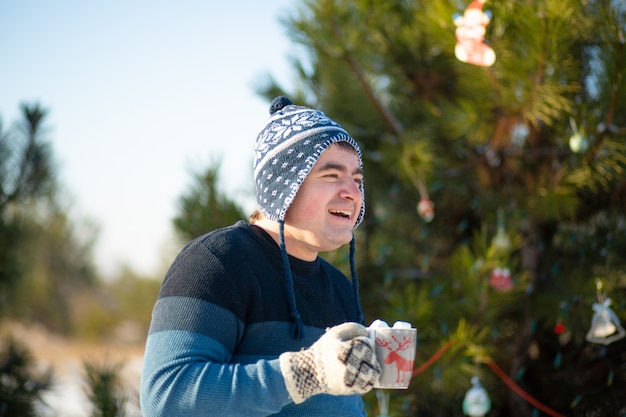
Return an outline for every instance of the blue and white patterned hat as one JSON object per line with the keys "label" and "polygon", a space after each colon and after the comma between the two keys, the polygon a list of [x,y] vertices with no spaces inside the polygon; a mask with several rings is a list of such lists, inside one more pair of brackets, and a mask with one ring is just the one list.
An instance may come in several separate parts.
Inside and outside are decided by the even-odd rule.
{"label": "blue and white patterned hat", "polygon": [[[270,107],[270,117],[265,127],[258,135],[254,150],[254,175],[258,208],[268,218],[275,221],[283,220],[301,185],[320,156],[331,144],[342,141],[347,142],[355,148],[362,169],[362,157],[360,148],[356,141],[337,123],[320,111],[301,106],[294,105],[288,98],[281,96],[274,99]],[[354,227],[358,226],[363,219],[365,208],[364,189],[361,183],[362,204],[360,212]]]}

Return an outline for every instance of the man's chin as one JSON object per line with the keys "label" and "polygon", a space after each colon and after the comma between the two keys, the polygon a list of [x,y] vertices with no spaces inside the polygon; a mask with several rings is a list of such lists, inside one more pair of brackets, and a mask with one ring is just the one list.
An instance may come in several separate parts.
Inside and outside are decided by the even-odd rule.
{"label": "man's chin", "polygon": [[335,233],[333,237],[331,239],[332,243],[336,245],[336,246],[333,250],[339,249],[341,247],[347,244],[349,244],[353,237],[352,230],[352,228],[341,233]]}

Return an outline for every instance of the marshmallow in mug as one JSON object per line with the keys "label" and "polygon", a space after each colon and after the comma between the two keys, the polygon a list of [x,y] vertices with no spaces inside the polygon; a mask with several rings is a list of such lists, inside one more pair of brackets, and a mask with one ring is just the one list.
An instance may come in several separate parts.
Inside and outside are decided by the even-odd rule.
{"label": "marshmallow in mug", "polygon": [[[372,322],[368,328],[368,329],[389,328],[390,328],[390,327],[386,321],[379,319],[377,319]],[[408,322],[402,321],[396,321],[391,328],[395,329],[410,329],[412,328],[412,324]]]}

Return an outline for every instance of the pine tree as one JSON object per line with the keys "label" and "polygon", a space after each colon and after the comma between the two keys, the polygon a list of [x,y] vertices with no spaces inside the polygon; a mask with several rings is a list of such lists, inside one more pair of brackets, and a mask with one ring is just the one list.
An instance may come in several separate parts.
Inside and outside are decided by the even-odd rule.
{"label": "pine tree", "polygon": [[[490,14],[481,51],[493,49],[496,62],[485,66],[465,62],[456,56],[455,18],[466,10],[469,1],[429,0],[375,2],[370,0],[307,0],[283,20],[293,39],[307,54],[293,61],[300,77],[290,97],[298,103],[321,108],[356,137],[364,151],[367,215],[357,232],[357,265],[367,317],[412,321],[420,334],[415,374],[409,390],[390,392],[390,415],[448,416],[463,415],[462,401],[476,375],[491,397],[491,416],[571,415],[617,415],[626,412],[626,384],[625,339],[598,337],[591,342],[586,337],[603,302],[610,297],[613,315],[603,322],[619,337],[626,298],[626,4],[616,0],[493,0],[480,5]],[[268,98],[286,90],[272,82],[260,92]],[[377,412],[375,394],[367,396],[370,416]],[[417,206],[434,203],[434,218]]]}
{"label": "pine tree", "polygon": [[192,173],[193,182],[183,194],[179,196],[178,201],[179,211],[173,221],[174,228],[181,241],[186,242],[212,230],[229,225],[246,217],[242,209],[219,190],[219,180],[220,160],[214,160],[203,172],[197,171]]}
{"label": "pine tree", "polygon": [[45,409],[46,405],[43,398],[44,393],[52,388],[53,382],[53,372],[50,368],[42,372],[38,370],[32,354],[24,344],[10,336],[4,335],[0,339],[0,417],[6,417],[11,416],[32,417],[39,415],[39,411]]}
{"label": "pine tree", "polygon": [[0,290],[0,311],[7,303],[10,295],[24,272],[24,266],[16,260],[28,235],[19,206],[30,204],[52,193],[56,186],[50,144],[44,139],[45,127],[44,123],[47,111],[38,104],[21,104],[22,119],[16,122],[7,129],[3,124],[0,116]]}
{"label": "pine tree", "polygon": [[103,363],[90,362],[84,362],[83,367],[85,375],[86,384],[85,391],[92,407],[90,417],[124,417],[126,414],[125,407],[129,397],[124,390],[121,374],[122,363],[105,362]]}

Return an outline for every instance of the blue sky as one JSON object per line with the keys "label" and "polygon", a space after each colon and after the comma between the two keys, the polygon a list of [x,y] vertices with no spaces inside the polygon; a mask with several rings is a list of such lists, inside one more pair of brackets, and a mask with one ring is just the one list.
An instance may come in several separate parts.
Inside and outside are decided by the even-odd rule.
{"label": "blue sky", "polygon": [[171,220],[176,212],[176,200],[191,182],[190,170],[206,167],[216,156],[221,158],[222,189],[247,210],[253,209],[252,150],[254,140],[268,116],[268,104],[255,94],[254,89],[270,73],[283,87],[292,85],[294,75],[287,60],[294,48],[278,18],[294,10],[296,3],[285,0],[219,2],[194,0],[177,1],[139,0],[133,1],[21,0],[0,2],[0,114],[5,126],[19,118],[19,103],[39,103],[48,110],[47,137],[51,143],[58,163],[60,180],[68,193],[72,217],[92,219],[101,227],[95,252],[97,264],[103,274],[114,274],[120,265],[128,265],[140,273],[158,274],[180,247],[172,243]]}

